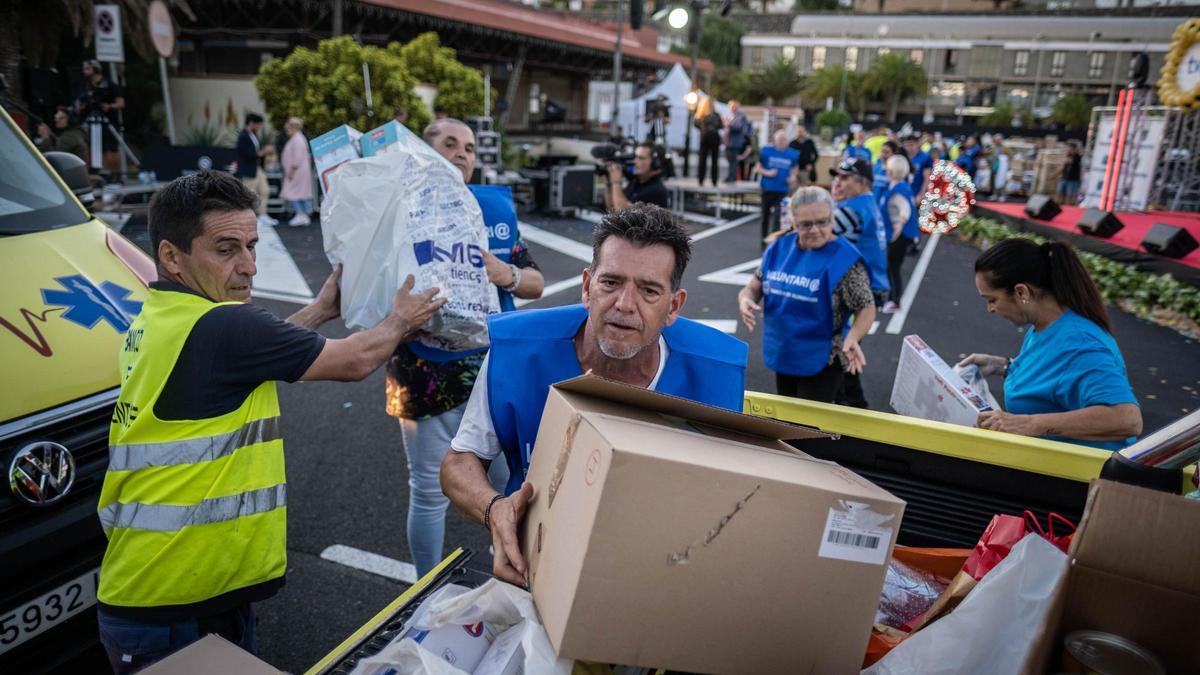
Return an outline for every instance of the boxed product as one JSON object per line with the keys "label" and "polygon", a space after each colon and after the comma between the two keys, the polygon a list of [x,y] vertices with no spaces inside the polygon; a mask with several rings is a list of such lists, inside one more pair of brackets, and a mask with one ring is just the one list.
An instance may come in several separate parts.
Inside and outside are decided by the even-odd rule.
{"label": "boxed product", "polygon": [[277,669],[218,635],[210,634],[149,666],[141,672],[147,675],[225,675],[229,673],[237,673],[245,675],[282,675],[283,671]]}
{"label": "boxed product", "polygon": [[359,138],[363,135],[359,131],[347,125],[342,125],[322,135],[310,140],[310,149],[319,179],[323,195],[328,195],[330,188],[330,175],[345,163],[361,156],[359,150]]}
{"label": "boxed product", "polygon": [[979,413],[994,410],[984,397],[960,378],[948,364],[917,335],[908,335],[904,339],[890,402],[896,412],[903,415],[973,427],[976,423]]}
{"label": "boxed product", "polygon": [[1156,671],[1137,661],[1126,661],[1122,672],[1198,673],[1194,619],[1200,614],[1200,539],[1195,536],[1196,523],[1200,521],[1200,501],[1103,480],[1094,480],[1090,485],[1087,505],[1068,552],[1070,567],[1021,671],[1032,675],[1078,667],[1065,653],[1064,640],[1075,631],[1085,630],[1113,635],[1100,639],[1098,647],[1110,647],[1113,658],[1130,650],[1161,665]]}
{"label": "boxed product", "polygon": [[536,493],[523,524],[522,542],[533,599],[556,653],[563,658],[706,673],[846,673],[859,671],[905,503],[838,464],[814,459],[785,442],[828,443],[828,435],[811,428],[732,412],[588,375],[554,385],[545,406],[528,477]]}
{"label": "boxed product", "polygon": [[363,134],[359,141],[363,157],[369,157],[397,151],[414,143],[425,143],[403,125],[393,120],[375,129]]}

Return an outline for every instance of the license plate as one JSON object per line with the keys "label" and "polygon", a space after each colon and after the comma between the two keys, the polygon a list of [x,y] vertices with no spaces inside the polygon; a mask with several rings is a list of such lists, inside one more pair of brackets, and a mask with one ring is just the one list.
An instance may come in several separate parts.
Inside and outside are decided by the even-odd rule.
{"label": "license plate", "polygon": [[0,655],[8,651],[95,605],[99,567],[21,606],[0,614]]}

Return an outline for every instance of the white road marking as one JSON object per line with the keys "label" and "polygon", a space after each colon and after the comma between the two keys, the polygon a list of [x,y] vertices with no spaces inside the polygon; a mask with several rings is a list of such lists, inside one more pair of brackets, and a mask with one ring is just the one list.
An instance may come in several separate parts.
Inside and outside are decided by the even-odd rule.
{"label": "white road marking", "polygon": [[760,217],[754,213],[725,223],[721,225],[708,229],[696,234],[692,238],[693,243],[716,235],[750,222]]}
{"label": "white road marking", "polygon": [[728,319],[730,320],[723,319],[721,320],[694,320],[697,322],[714,328],[724,333],[732,335],[736,333],[737,325],[737,320]]}
{"label": "white road marking", "polygon": [[555,294],[582,285],[582,273],[573,278],[546,285],[541,298],[535,300],[525,299],[515,299],[515,306],[520,307]]}
{"label": "white road marking", "polygon": [[522,237],[541,246],[571,257],[590,263],[592,259],[592,249],[590,245],[584,244],[564,236],[550,232],[524,222],[519,222],[519,227]]}
{"label": "white road marking", "polygon": [[867,335],[874,335],[877,331],[879,327],[880,323],[879,321],[874,321],[868,331]]}
{"label": "white road marking", "polygon": [[323,550],[320,555],[322,559],[381,576],[408,584],[412,584],[418,581],[415,566],[410,563],[400,561],[359,549],[339,544],[330,546]]}
{"label": "white road marking", "polygon": [[915,268],[910,278],[900,303],[902,308],[893,315],[885,330],[887,334],[899,334],[902,330],[908,314],[912,307],[935,249],[940,238],[940,234],[934,233],[928,239]]}
{"label": "white road marking", "polygon": [[252,296],[285,301],[303,305],[313,301],[314,296],[298,267],[273,227],[258,225],[259,240],[256,249],[256,260],[257,272],[253,280]]}
{"label": "white road marking", "polygon": [[746,271],[755,269],[761,262],[760,257],[748,261],[699,276],[698,281],[714,283],[719,283],[737,286],[743,286],[753,278],[753,273]]}

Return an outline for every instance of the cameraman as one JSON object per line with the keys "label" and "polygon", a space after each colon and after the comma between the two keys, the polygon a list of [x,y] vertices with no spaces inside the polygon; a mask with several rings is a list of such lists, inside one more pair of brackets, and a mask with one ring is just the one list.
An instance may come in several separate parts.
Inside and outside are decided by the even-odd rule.
{"label": "cameraman", "polygon": [[[116,129],[120,130],[118,112],[126,106],[120,87],[103,76],[99,61],[93,59],[82,62],[82,72],[86,86],[73,103],[76,114],[82,122],[82,126],[87,127],[89,115],[100,114]],[[102,133],[102,148],[105,153],[114,153],[118,151],[117,139],[106,128]]]}
{"label": "cameraman", "polygon": [[609,213],[623,210],[634,203],[648,203],[669,209],[669,194],[661,176],[662,168],[654,168],[654,146],[646,141],[636,146],[633,159],[633,174],[630,180],[623,185],[624,167],[620,162],[609,162],[607,166],[607,179],[604,195],[606,209]]}

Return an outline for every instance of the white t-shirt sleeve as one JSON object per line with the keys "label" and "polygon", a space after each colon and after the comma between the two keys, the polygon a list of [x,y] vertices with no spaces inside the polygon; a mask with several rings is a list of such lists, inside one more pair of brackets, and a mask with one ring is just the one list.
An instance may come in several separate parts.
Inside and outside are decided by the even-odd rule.
{"label": "white t-shirt sleeve", "polygon": [[[500,456],[502,451],[490,414],[487,380],[490,358],[490,354],[485,357],[481,366],[465,408],[459,429],[451,442],[451,450],[458,452],[470,452],[486,461],[494,460]],[[660,335],[659,340],[660,355],[658,369],[648,388],[655,391],[664,369],[668,356],[668,350],[665,340]]]}
{"label": "white t-shirt sleeve", "polygon": [[501,455],[501,447],[490,414],[487,380],[490,354],[483,361],[468,401],[458,430],[451,443],[451,450],[458,452],[470,452],[486,461],[494,460]]}

